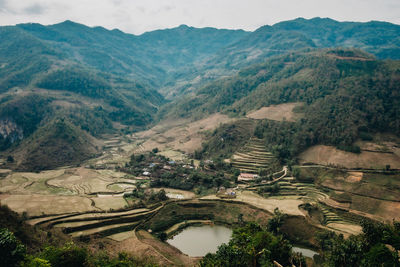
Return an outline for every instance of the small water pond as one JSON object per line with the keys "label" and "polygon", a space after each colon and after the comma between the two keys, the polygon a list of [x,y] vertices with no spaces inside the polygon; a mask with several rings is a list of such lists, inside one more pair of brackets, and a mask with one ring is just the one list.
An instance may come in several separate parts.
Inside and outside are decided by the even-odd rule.
{"label": "small water pond", "polygon": [[303,253],[302,254],[304,257],[313,258],[314,255],[318,255],[318,253],[310,249],[299,247],[295,247],[295,245],[292,249],[293,252]]}
{"label": "small water pond", "polygon": [[216,252],[219,246],[224,243],[228,243],[232,235],[232,230],[226,227],[217,225],[204,225],[202,226],[191,226],[186,228],[181,232],[172,238],[167,240],[169,244],[177,248],[182,252],[190,256],[195,257],[200,257],[204,256],[208,253],[212,253]]}

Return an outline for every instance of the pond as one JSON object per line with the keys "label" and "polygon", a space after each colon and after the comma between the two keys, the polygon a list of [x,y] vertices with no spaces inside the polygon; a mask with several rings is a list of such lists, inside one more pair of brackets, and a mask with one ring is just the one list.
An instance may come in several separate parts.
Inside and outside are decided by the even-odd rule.
{"label": "pond", "polygon": [[294,252],[302,253],[302,254],[304,257],[313,258],[314,255],[318,255],[318,253],[310,249],[299,247],[293,247],[292,250]]}
{"label": "pond", "polygon": [[217,225],[205,225],[201,226],[191,226],[186,228],[181,232],[173,237],[172,239],[168,239],[167,243],[177,248],[182,252],[190,256],[195,257],[200,257],[204,256],[208,253],[212,253],[216,252],[219,246],[224,243],[228,243],[232,235],[232,230],[226,227]]}

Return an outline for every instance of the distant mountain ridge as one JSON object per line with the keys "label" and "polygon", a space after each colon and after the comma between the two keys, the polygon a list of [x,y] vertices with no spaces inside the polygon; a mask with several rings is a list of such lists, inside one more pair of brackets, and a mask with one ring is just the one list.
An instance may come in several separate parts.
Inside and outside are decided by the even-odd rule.
{"label": "distant mountain ridge", "polygon": [[108,30],[102,27],[90,27],[70,21],[66,21],[58,24],[46,26],[32,23],[26,24],[20,24],[14,27],[7,27],[9,31],[20,29],[25,34],[25,38],[36,38],[34,42],[43,41],[47,50],[46,53],[53,53],[56,49],[59,57],[65,58],[99,71],[125,76],[159,91],[170,99],[192,90],[212,80],[228,75],[250,64],[261,62],[267,58],[274,55],[311,48],[331,48],[335,47],[360,48],[382,59],[400,59],[400,26],[391,23],[374,21],[364,23],[360,22],[340,22],[327,18],[318,18],[308,19],[298,18],[298,19],[277,23],[271,26],[263,26],[252,32],[246,32],[242,30],[229,30],[210,28],[196,28],[183,25],[175,28],[148,32],[138,35],[127,34],[117,30]]}

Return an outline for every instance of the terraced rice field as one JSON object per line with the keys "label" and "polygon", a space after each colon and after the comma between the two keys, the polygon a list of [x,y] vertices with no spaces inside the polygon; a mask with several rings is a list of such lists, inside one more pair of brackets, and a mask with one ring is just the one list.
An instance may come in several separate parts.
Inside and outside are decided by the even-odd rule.
{"label": "terraced rice field", "polygon": [[303,201],[308,203],[312,203],[317,206],[323,215],[323,224],[330,228],[342,231],[351,233],[351,234],[355,233],[359,230],[358,226],[354,224],[355,222],[346,218],[342,217],[331,209],[325,206],[325,201],[329,199],[329,195],[318,189],[312,184],[304,183],[299,183],[295,181],[292,177],[284,177],[281,181],[277,182],[280,188],[279,195],[286,196],[292,196],[290,195],[300,196]]}
{"label": "terraced rice field", "polygon": [[51,216],[28,220],[27,222],[32,225],[44,224],[50,227],[57,227],[62,228],[64,232],[69,234],[73,237],[87,236],[92,235],[109,236],[132,231],[136,225],[137,225],[145,219],[157,212],[162,206],[150,210],[145,208],[136,209],[120,212],[112,212],[108,213],[104,212],[65,215],[59,216]]}
{"label": "terraced rice field", "polygon": [[249,142],[239,151],[234,154],[231,161],[233,166],[238,169],[244,173],[258,173],[260,169],[265,169],[269,167],[271,163],[275,158],[270,152],[266,150],[266,148],[261,139],[251,138]]}

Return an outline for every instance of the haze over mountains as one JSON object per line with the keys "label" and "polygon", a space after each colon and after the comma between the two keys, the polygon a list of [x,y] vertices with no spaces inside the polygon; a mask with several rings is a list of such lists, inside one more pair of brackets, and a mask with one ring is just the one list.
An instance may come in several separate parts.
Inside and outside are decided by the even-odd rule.
{"label": "haze over mountains", "polygon": [[[278,87],[281,93],[288,92],[283,88],[266,83],[271,81],[277,84],[283,79],[290,88],[303,87],[312,87],[314,93],[323,97],[328,94],[323,90],[318,91],[319,86],[325,86],[317,72],[320,65],[329,69],[325,74],[337,93],[344,82],[345,91],[350,88],[350,83],[364,84],[369,82],[366,76],[373,76],[372,81],[379,85],[373,88],[387,88],[386,96],[391,95],[391,103],[382,102],[384,112],[390,112],[389,120],[397,117],[399,110],[386,107],[398,103],[398,61],[385,63],[375,59],[400,59],[400,26],[384,22],[357,23],[353,22],[339,22],[329,19],[314,18],[310,20],[298,19],[260,28],[253,32],[207,28],[199,29],[183,25],[173,29],[159,30],[136,36],[116,30],[109,31],[101,27],[92,28],[69,21],[54,25],[24,24],[13,26],[0,27],[0,132],[2,136],[1,146],[5,153],[14,155],[17,168],[38,169],[76,163],[98,152],[94,138],[121,129],[132,131],[143,129],[157,118],[180,115],[190,116],[194,104],[198,116],[218,111],[232,112],[249,111],[252,102],[256,106],[292,101],[303,101],[311,105],[318,97],[300,93],[283,98],[266,96],[258,86],[262,83],[271,91]],[[248,78],[249,82],[238,89],[228,80],[206,85],[210,82],[239,73],[234,79]],[[360,58],[363,60],[337,67],[332,55]],[[336,52],[313,53],[316,48],[357,48],[368,52],[340,50]],[[297,52],[289,58],[279,57],[241,72],[239,70],[263,62],[270,57]],[[48,156],[37,147],[44,147],[53,154],[50,166],[41,164]],[[231,91],[218,90],[222,83],[228,83]],[[174,105],[166,105],[157,117],[157,110],[171,99]],[[301,76],[295,66],[310,70]],[[348,145],[358,134],[354,133],[344,144]],[[382,101],[380,92],[374,92],[379,96],[371,99]],[[393,131],[398,131],[397,121],[389,125],[394,125]],[[287,69],[283,68],[286,62],[294,65]],[[313,78],[304,86],[304,78]],[[388,78],[381,79],[383,73],[390,74]],[[266,98],[264,102],[256,102],[261,97]],[[371,128],[376,127],[368,123],[364,123]],[[265,74],[257,75],[261,70]],[[208,101],[209,96],[214,102]],[[384,83],[391,85],[384,87]]]}

